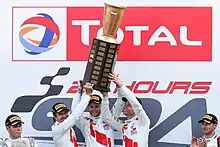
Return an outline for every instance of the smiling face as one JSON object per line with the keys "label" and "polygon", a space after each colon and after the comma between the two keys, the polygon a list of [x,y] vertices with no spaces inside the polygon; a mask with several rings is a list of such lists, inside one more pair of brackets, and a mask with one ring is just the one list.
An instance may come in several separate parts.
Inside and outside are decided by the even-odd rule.
{"label": "smiling face", "polygon": [[215,130],[217,126],[217,124],[203,122],[201,124],[202,133],[203,132],[205,136],[210,136],[208,135],[214,134]]}
{"label": "smiling face", "polygon": [[101,113],[101,104],[92,102],[89,104],[89,113],[94,117],[98,117]]}
{"label": "smiling face", "polygon": [[135,116],[135,113],[132,107],[128,101],[126,101],[124,106],[123,113],[125,116],[133,118],[131,117]]}
{"label": "smiling face", "polygon": [[60,123],[64,121],[64,120],[68,118],[69,114],[69,111],[68,110],[64,110],[60,112],[55,114],[54,118],[56,118],[54,119]]}

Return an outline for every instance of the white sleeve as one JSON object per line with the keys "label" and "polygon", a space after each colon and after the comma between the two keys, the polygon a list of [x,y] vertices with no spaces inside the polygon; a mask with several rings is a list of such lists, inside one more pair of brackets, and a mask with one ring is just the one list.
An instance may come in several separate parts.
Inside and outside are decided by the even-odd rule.
{"label": "white sleeve", "polygon": [[79,103],[81,98],[81,93],[77,92],[75,97],[73,98],[71,107],[71,111],[75,111],[74,110]]}
{"label": "white sleeve", "polygon": [[128,100],[132,107],[135,113],[138,117],[140,119],[140,123],[144,126],[144,125],[148,125],[149,127],[150,121],[145,111],[142,106],[136,98],[136,97],[133,92],[124,85],[122,87],[118,88],[118,92],[125,97],[126,97],[127,101]]}
{"label": "white sleeve", "polygon": [[[81,94],[80,89],[78,89],[78,93],[77,91],[76,96],[74,102],[72,102],[71,111],[74,111],[75,107],[76,109],[77,104],[79,104],[81,98],[82,92]],[[84,125],[86,125],[87,122],[83,116],[82,114],[80,118],[78,119],[80,120],[77,120],[75,124],[77,128],[81,130],[82,132]]]}
{"label": "white sleeve", "polygon": [[118,118],[121,114],[123,110],[124,104],[125,104],[122,100],[123,95],[121,93],[117,92],[118,93],[118,97],[115,103],[112,108],[112,113],[114,117]]}
{"label": "white sleeve", "polygon": [[69,129],[75,125],[76,121],[78,121],[82,115],[88,104],[90,99],[90,96],[85,94],[86,95],[83,95],[80,102],[75,108],[69,116],[68,118],[58,125],[53,125],[52,128],[53,137],[58,138],[59,138],[65,134]]}
{"label": "white sleeve", "polygon": [[[80,118],[79,119],[79,120],[76,121],[75,125],[79,130],[80,128],[81,133],[82,132],[84,131],[84,127],[87,123],[87,121],[83,116],[82,114]],[[72,104],[71,110],[74,111],[74,110],[79,102],[80,102],[81,97],[82,93],[81,95],[80,90],[79,88],[75,99],[74,104]]]}
{"label": "white sleeve", "polygon": [[124,125],[115,119],[114,118],[114,117],[111,113],[109,109],[109,101],[107,97],[103,97],[102,103],[101,106],[101,114],[103,118],[104,121],[112,128],[119,131],[122,131],[122,127]]}
{"label": "white sleeve", "polygon": [[82,115],[79,120],[75,122],[77,123],[75,124],[78,129],[82,132],[84,131],[85,127],[85,125],[89,122],[85,119],[87,118],[84,118]]}

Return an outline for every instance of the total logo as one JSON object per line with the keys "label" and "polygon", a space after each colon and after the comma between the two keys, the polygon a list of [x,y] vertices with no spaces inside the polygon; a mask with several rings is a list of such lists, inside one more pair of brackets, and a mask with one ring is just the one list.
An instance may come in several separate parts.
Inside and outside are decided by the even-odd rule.
{"label": "total logo", "polygon": [[[56,24],[51,16],[47,14],[43,13],[38,13],[37,16],[32,17],[26,20],[22,23],[20,32],[19,33],[19,39],[24,48],[24,49],[28,54],[33,55],[37,55],[48,51],[52,49],[54,45],[56,45],[59,40],[60,36],[60,31],[57,24]],[[25,35],[32,31],[39,29],[38,25],[43,26],[45,30],[43,34],[42,33],[42,38],[41,40],[37,40],[34,38],[25,37]]]}
{"label": "total logo", "polygon": [[[212,61],[212,7],[127,7],[125,10],[124,15],[117,33],[116,38],[120,44],[119,53],[117,60],[121,61],[188,61],[197,62]],[[104,8],[102,7],[68,7],[30,8],[24,7],[26,8],[14,8],[13,25],[13,61],[23,60],[28,61],[38,60],[50,61],[48,60],[59,61],[87,61],[92,44],[93,38],[102,34],[103,30],[103,24],[102,24]],[[27,10],[34,13],[29,14]],[[27,35],[33,35],[30,37]],[[19,40],[16,36],[19,36]]]}
{"label": "total logo", "polygon": [[23,61],[27,62],[38,61],[66,61],[66,46],[67,42],[66,35],[67,30],[66,29],[66,20],[67,22],[66,13],[66,8],[56,8],[34,7],[12,7],[12,20],[13,26],[12,30],[13,34],[12,47],[12,61]]}

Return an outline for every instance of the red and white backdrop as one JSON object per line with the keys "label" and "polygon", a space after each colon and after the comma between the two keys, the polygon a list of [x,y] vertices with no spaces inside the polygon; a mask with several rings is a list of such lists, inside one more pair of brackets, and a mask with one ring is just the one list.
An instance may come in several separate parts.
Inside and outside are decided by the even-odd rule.
{"label": "red and white backdrop", "polygon": [[[145,109],[149,116],[151,121],[149,141],[149,146],[166,147],[187,147],[193,135],[197,136],[201,135],[198,119],[207,112],[220,116],[220,112],[218,108],[220,79],[219,77],[220,49],[219,37],[220,33],[220,11],[217,0],[210,1],[206,0],[174,1],[152,0],[146,1],[142,0],[132,1],[115,0],[110,1],[128,6],[125,11],[123,20],[117,33],[117,40],[121,43],[115,71],[119,73],[125,84],[143,101]],[[59,0],[51,1],[36,0],[30,1],[22,0],[7,2],[1,10],[1,35],[2,44],[0,57],[1,73],[1,95],[2,105],[0,109],[2,118],[0,136],[6,137],[7,133],[4,126],[4,119],[11,113],[19,114],[25,120],[24,136],[32,136],[40,140],[41,146],[52,146],[50,128],[52,121],[50,110],[52,105],[59,100],[65,102],[70,106],[76,90],[76,81],[83,78],[89,52],[93,37],[102,34],[102,19],[104,1],[81,1]],[[111,104],[117,97],[114,85],[112,83],[110,95]],[[121,146],[121,139],[120,134],[116,132],[116,146]],[[79,142],[84,142],[81,134],[77,133]]]}

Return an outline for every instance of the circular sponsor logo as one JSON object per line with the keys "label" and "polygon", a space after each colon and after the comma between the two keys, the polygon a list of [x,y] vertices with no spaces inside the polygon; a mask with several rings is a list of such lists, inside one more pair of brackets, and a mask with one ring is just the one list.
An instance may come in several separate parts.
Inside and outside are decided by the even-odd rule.
{"label": "circular sponsor logo", "polygon": [[[43,13],[39,13],[39,14],[24,21],[21,27],[19,34],[19,39],[21,43],[24,47],[24,49],[28,54],[33,55],[37,55],[50,50],[56,45],[59,40],[60,36],[60,31],[57,24],[54,21],[50,15]],[[44,33],[41,32],[42,39],[40,40],[35,39],[33,34],[32,37],[26,37],[28,36],[27,34],[34,30],[36,31],[41,30],[39,29],[43,27],[45,29]]]}

